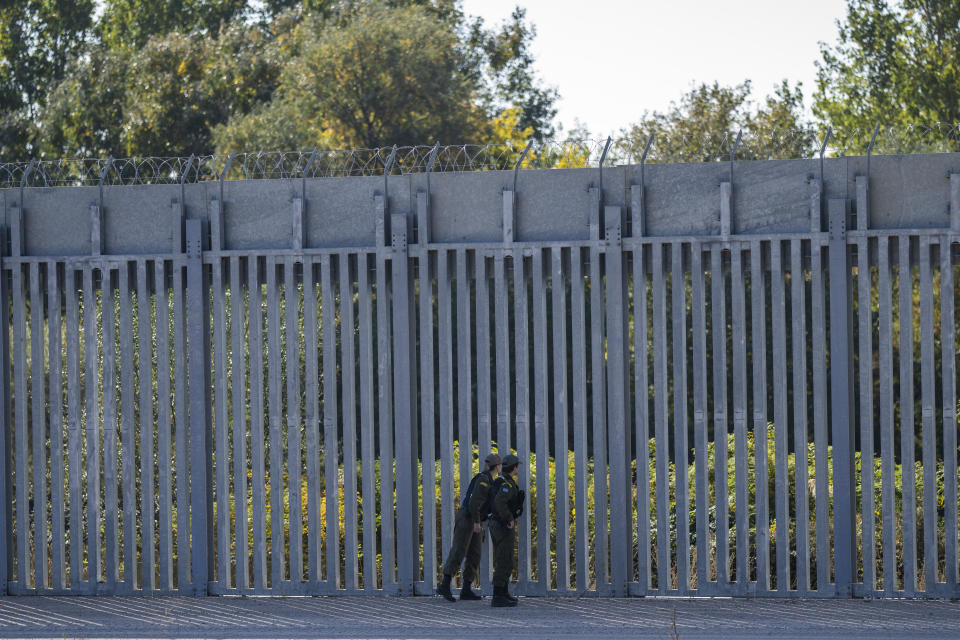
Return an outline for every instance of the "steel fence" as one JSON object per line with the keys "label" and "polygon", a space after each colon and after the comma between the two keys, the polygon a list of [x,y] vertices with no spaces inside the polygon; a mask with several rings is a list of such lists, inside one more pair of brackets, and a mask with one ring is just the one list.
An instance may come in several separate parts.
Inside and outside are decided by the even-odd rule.
{"label": "steel fence", "polygon": [[[333,185],[313,180],[274,192],[255,183],[191,194],[162,187],[107,186],[107,193],[71,188],[1,192],[11,244],[0,265],[2,422],[0,574],[7,593],[148,594],[431,594],[435,588],[460,494],[488,451],[516,452],[530,500],[518,526],[516,590],[527,595],[850,597],[958,597],[957,341],[956,288],[960,214],[958,155],[873,159],[873,179],[864,158],[725,166],[618,167],[599,179],[597,170],[526,173],[519,187],[510,171],[481,176],[345,178]],[[489,550],[485,544],[480,583],[489,591]],[[317,236],[344,223],[353,235]],[[136,217],[155,200],[163,216]],[[696,213],[705,197],[716,217]]]}

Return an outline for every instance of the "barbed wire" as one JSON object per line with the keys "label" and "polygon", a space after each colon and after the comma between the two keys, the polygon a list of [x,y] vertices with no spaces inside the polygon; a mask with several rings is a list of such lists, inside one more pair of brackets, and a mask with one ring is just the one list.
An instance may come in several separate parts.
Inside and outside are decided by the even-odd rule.
{"label": "barbed wire", "polygon": [[500,170],[525,169],[552,169],[597,167],[603,157],[604,166],[649,163],[712,162],[808,158],[818,157],[822,149],[827,158],[871,153],[877,155],[960,152],[960,125],[938,123],[933,125],[918,125],[841,130],[819,128],[721,132],[702,134],[633,130],[630,135],[613,139],[567,139],[523,144],[380,147],[369,149],[237,153],[182,157],[43,159],[34,161],[0,163],[0,188],[117,185],[186,184],[222,180],[294,179],[328,177],[402,175],[428,172],[447,173]]}

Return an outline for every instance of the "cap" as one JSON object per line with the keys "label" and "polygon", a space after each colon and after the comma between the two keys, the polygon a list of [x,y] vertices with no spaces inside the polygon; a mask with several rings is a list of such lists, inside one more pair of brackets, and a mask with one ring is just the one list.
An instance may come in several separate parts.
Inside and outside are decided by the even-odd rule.
{"label": "cap", "polygon": [[487,468],[491,468],[501,464],[501,458],[498,454],[490,453],[485,459],[485,463]]}
{"label": "cap", "polygon": [[516,455],[508,454],[503,459],[503,463],[504,467],[509,467],[516,464],[520,464],[520,459]]}

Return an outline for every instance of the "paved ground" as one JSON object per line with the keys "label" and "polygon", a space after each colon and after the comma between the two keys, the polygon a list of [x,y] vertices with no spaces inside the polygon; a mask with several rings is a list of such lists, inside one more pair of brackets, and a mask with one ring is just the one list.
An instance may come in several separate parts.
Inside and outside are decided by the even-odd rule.
{"label": "paved ground", "polygon": [[377,598],[355,597],[315,598],[268,598],[10,597],[0,599],[0,637],[63,638],[415,638],[516,637],[520,640],[535,638],[654,638],[661,639],[818,638],[960,638],[960,603],[941,601],[800,601],[708,599],[523,599],[515,609],[491,609],[488,599],[480,603],[447,603],[436,598]]}

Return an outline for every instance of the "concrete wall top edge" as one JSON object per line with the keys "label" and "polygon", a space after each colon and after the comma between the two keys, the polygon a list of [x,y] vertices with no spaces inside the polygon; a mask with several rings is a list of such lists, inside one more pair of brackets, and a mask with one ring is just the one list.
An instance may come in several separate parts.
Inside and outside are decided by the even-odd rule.
{"label": "concrete wall top edge", "polygon": [[[294,233],[302,232],[304,248],[373,246],[377,241],[377,196],[383,196],[386,180],[381,176],[269,180],[227,181],[222,184],[224,249],[290,249]],[[387,177],[388,213],[403,213],[411,217],[411,243],[421,234],[435,243],[503,242],[504,234],[504,191],[513,190],[514,171],[417,174]],[[103,186],[101,215],[104,254],[169,253],[179,217],[209,219],[213,200],[220,200],[221,186],[217,181],[183,186],[172,185]],[[950,229],[950,174],[960,173],[960,153],[892,156],[878,155],[871,157],[868,203],[870,229]],[[765,234],[810,232],[812,183],[819,182],[820,159],[734,162],[730,209],[732,234]],[[645,236],[709,236],[721,233],[721,183],[730,180],[729,162],[646,165],[642,170]],[[592,201],[589,189],[600,185],[601,172],[596,168],[525,170],[518,172],[514,201],[513,236],[516,241],[576,241],[589,239]],[[22,217],[25,255],[85,255],[91,251],[91,205],[101,205],[98,187],[26,187],[21,210],[19,189],[0,189],[3,224],[10,229],[18,212]],[[853,199],[856,212],[857,178],[866,174],[866,157],[824,158],[823,199],[842,198]],[[634,164],[603,168],[603,204],[631,209],[641,177],[641,166]],[[418,200],[425,192],[430,191],[428,228],[418,229]],[[296,201],[304,195],[301,230],[294,228]]]}

